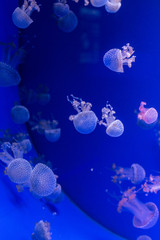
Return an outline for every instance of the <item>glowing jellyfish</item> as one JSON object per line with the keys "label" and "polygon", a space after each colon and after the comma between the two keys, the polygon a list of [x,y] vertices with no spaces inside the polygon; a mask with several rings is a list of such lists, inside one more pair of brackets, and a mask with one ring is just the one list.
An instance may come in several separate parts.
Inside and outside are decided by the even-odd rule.
{"label": "glowing jellyfish", "polygon": [[111,13],[115,13],[120,9],[121,5],[121,0],[107,0],[106,5],[105,3],[105,8],[107,12]]}
{"label": "glowing jellyfish", "polygon": [[61,17],[59,18],[57,24],[58,22],[58,25],[59,29],[63,31],[63,32],[67,32],[67,33],[71,32],[77,27],[78,21],[77,17],[73,11],[69,10],[68,14],[63,17]]}
{"label": "glowing jellyfish", "polygon": [[110,69],[111,70],[116,72],[120,72],[122,73],[124,72],[123,65],[128,65],[129,68],[133,67],[132,66],[132,62],[135,62],[135,56],[133,56],[134,51],[132,47],[131,47],[128,42],[125,47],[124,45],[122,48],[122,50],[118,49],[112,49],[105,53],[104,57],[103,58],[104,65]]}
{"label": "glowing jellyfish", "polygon": [[24,0],[24,2],[21,8],[17,7],[14,11],[12,15],[12,19],[14,24],[19,28],[24,29],[28,27],[32,22],[33,24],[33,21],[30,16],[31,16],[32,12],[35,10],[39,12],[40,11],[40,7],[37,4],[35,0]]}
{"label": "glowing jellyfish", "polygon": [[42,220],[39,221],[39,222],[35,224],[34,233],[32,233],[32,239],[37,240],[50,240],[53,238],[51,237],[52,233],[50,231],[50,223],[46,221],[45,222]]}
{"label": "glowing jellyfish", "polygon": [[106,128],[106,134],[112,137],[118,137],[122,135],[124,131],[124,127],[123,123],[119,120],[114,120],[117,118],[114,116],[115,112],[113,109],[113,107],[109,104],[107,102],[106,107],[102,108],[102,119],[103,120],[99,121],[99,125],[104,125]]}
{"label": "glowing jellyfish", "polygon": [[19,184],[22,184],[28,182],[31,175],[32,169],[32,168],[29,162],[26,160],[22,158],[18,158],[16,159],[15,159],[8,164],[6,171],[6,173],[12,182]]}
{"label": "glowing jellyfish", "polygon": [[50,195],[54,192],[56,185],[56,178],[52,170],[44,164],[40,163],[38,163],[34,168],[31,175],[30,180],[30,188],[33,193],[41,197],[49,196]]}
{"label": "glowing jellyfish", "polygon": [[116,173],[116,175],[112,177],[113,181],[113,182],[117,182],[117,180],[120,184],[123,180],[130,180],[133,184],[137,184],[141,183],[144,179],[146,175],[144,168],[140,165],[136,163],[135,163],[131,165],[131,168],[127,168],[117,167],[114,163],[112,167],[113,169]]}
{"label": "glowing jellyfish", "polygon": [[11,116],[13,121],[17,124],[23,124],[29,120],[30,116],[29,112],[27,108],[21,105],[18,105],[14,106],[11,110]]}
{"label": "glowing jellyfish", "polygon": [[138,114],[138,118],[139,120],[143,120],[146,124],[151,124],[157,121],[158,117],[158,113],[155,108],[151,107],[152,108],[147,108],[143,107],[146,105],[146,102],[141,102],[140,105],[139,109],[140,113]]}
{"label": "glowing jellyfish", "polygon": [[0,87],[6,87],[15,86],[19,84],[21,80],[21,78],[16,68],[18,65],[22,61],[25,52],[23,48],[16,48],[16,45],[12,42],[7,44],[5,43],[0,42],[0,44],[4,46],[4,54],[0,62]]}
{"label": "glowing jellyfish", "polygon": [[53,4],[53,13],[58,17],[62,17],[66,16],[69,12],[69,5],[62,1],[60,1]]}
{"label": "glowing jellyfish", "polygon": [[61,135],[61,130],[62,129],[59,128],[55,129],[45,130],[45,135],[46,139],[50,142],[54,142],[58,141]]}
{"label": "glowing jellyfish", "polygon": [[73,107],[78,113],[75,115],[71,115],[69,118],[70,121],[73,121],[73,124],[76,130],[80,133],[84,134],[88,134],[94,131],[96,127],[98,119],[97,118],[97,117],[93,111],[91,111],[92,104],[91,103],[87,103],[81,99],[72,95],[71,94],[72,99],[70,100],[68,96],[67,99],[67,100],[71,103]]}
{"label": "glowing jellyfish", "polygon": [[91,5],[95,7],[101,7],[105,5],[107,1],[108,0],[90,0]]}
{"label": "glowing jellyfish", "polygon": [[137,228],[146,229],[148,229],[152,227],[156,224],[159,217],[159,211],[155,203],[151,202],[143,203],[139,201],[136,197],[136,193],[135,188],[134,186],[133,188],[129,189],[125,192],[124,193],[121,200],[118,205],[118,212],[121,212],[123,208],[127,210],[133,214],[134,215],[133,220],[133,226]]}
{"label": "glowing jellyfish", "polygon": [[149,236],[145,235],[142,235],[138,237],[137,240],[152,240]]}

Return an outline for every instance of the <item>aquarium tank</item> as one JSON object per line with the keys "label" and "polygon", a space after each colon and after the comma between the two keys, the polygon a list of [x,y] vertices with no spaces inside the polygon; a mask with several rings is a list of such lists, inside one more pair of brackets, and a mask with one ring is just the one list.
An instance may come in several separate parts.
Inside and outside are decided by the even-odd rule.
{"label": "aquarium tank", "polygon": [[12,240],[158,240],[160,236],[159,200],[160,190],[160,120],[159,89],[160,85],[159,48],[160,36],[159,31],[160,13],[159,15],[160,2],[155,0],[153,6],[150,1],[122,0],[9,0],[1,1],[0,16],[0,110],[0,187],[1,191],[0,204],[0,239]]}

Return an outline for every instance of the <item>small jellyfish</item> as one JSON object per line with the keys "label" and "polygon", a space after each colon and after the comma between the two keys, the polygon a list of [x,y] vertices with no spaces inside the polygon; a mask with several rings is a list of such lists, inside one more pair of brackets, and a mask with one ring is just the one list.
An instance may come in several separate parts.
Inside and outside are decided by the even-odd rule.
{"label": "small jellyfish", "polygon": [[143,187],[143,191],[147,193],[147,196],[149,192],[154,193],[152,192],[157,193],[160,189],[160,176],[154,176],[151,174],[150,173],[149,179],[147,179],[142,187]]}
{"label": "small jellyfish", "polygon": [[92,104],[88,102],[87,103],[81,99],[72,95],[71,94],[72,100],[69,99],[69,97],[67,97],[67,100],[71,103],[73,107],[78,113],[75,115],[71,115],[69,118],[70,121],[73,121],[73,124],[76,130],[80,133],[84,134],[88,134],[94,131],[96,127],[98,120],[98,119],[94,112],[92,111],[91,110]]}
{"label": "small jellyfish", "polygon": [[63,32],[67,32],[67,33],[71,32],[77,27],[78,23],[78,19],[74,12],[70,10],[69,10],[68,14],[63,17],[61,17],[59,18],[57,24],[58,22],[58,25],[59,29],[63,31]]}
{"label": "small jellyfish", "polygon": [[56,178],[52,170],[44,164],[40,163],[38,163],[34,168],[31,175],[30,180],[30,190],[35,194],[41,197],[43,197],[51,195],[54,191],[56,187]]}
{"label": "small jellyfish", "polygon": [[53,129],[45,130],[45,135],[46,139],[50,142],[54,142],[58,141],[61,135],[61,129],[59,128],[55,128],[57,129]]}
{"label": "small jellyfish", "polygon": [[107,0],[107,1],[105,5],[105,10],[110,13],[115,13],[120,9],[121,5],[121,0]]}
{"label": "small jellyfish", "polygon": [[133,226],[137,228],[146,229],[148,229],[152,227],[156,224],[159,217],[159,211],[155,203],[151,202],[143,203],[136,198],[136,194],[135,187],[131,187],[133,188],[127,190],[123,195],[122,198],[118,204],[118,208],[117,211],[120,212],[122,211],[122,208],[126,209],[134,215],[133,220]]}
{"label": "small jellyfish", "polygon": [[69,12],[69,5],[65,2],[60,0],[60,1],[53,4],[53,11],[54,15],[56,15],[58,17],[62,17],[66,16]]}
{"label": "small jellyfish", "polygon": [[102,108],[102,119],[103,120],[99,121],[99,125],[104,125],[106,128],[106,134],[112,137],[118,137],[122,135],[124,131],[124,127],[123,123],[119,120],[114,120],[117,118],[114,116],[115,112],[116,111],[114,111],[112,106],[107,102],[106,107]]}
{"label": "small jellyfish", "polygon": [[141,120],[142,120],[147,124],[151,124],[156,122],[158,118],[158,113],[155,108],[151,107],[152,108],[146,108],[144,107],[146,104],[147,103],[142,101],[140,104],[139,110],[140,112],[138,115],[138,119]]}
{"label": "small jellyfish", "polygon": [[53,238],[51,237],[52,233],[50,231],[50,223],[46,221],[45,222],[42,220],[39,221],[39,222],[35,224],[34,233],[32,233],[32,239],[35,240],[50,240]]}
{"label": "small jellyfish", "polygon": [[101,7],[105,5],[107,1],[108,0],[90,0],[91,5],[95,7]]}
{"label": "small jellyfish", "polygon": [[113,169],[116,173],[116,175],[112,177],[113,182],[117,182],[117,180],[120,184],[122,181],[123,180],[128,180],[132,182],[133,184],[137,184],[141,183],[144,179],[146,175],[144,168],[140,165],[136,163],[132,164],[130,168],[127,168],[117,167],[114,163],[112,167]]}
{"label": "small jellyfish", "polygon": [[0,62],[0,87],[6,87],[15,86],[19,84],[21,80],[21,78],[16,68],[22,61],[23,57],[24,59],[25,52],[23,48],[17,48],[15,44],[13,42],[9,43],[6,43],[0,42],[0,45],[3,45],[3,50],[4,52]]}
{"label": "small jellyfish", "polygon": [[26,160],[22,158],[18,158],[13,160],[8,164],[6,171],[6,173],[12,182],[19,184],[23,184],[29,181],[30,175],[31,177],[32,168],[29,162]]}
{"label": "small jellyfish", "polygon": [[21,105],[18,105],[14,106],[11,110],[11,116],[13,121],[17,124],[23,124],[29,120],[30,116],[30,114],[27,108]]}
{"label": "small jellyfish", "polygon": [[22,8],[17,7],[14,11],[12,15],[12,19],[14,24],[19,28],[24,29],[28,27],[32,22],[33,24],[33,21],[30,16],[31,16],[32,13],[35,9],[38,13],[40,11],[40,7],[39,6],[35,0],[24,0],[24,2],[22,6],[20,7]]}
{"label": "small jellyfish", "polygon": [[133,67],[132,66],[132,62],[135,62],[135,56],[133,56],[134,51],[132,47],[131,47],[129,43],[127,43],[125,47],[124,45],[122,48],[122,50],[118,49],[111,49],[107,52],[105,54],[103,58],[104,65],[110,69],[111,70],[116,72],[120,72],[122,73],[124,72],[123,65],[128,65],[129,68]]}
{"label": "small jellyfish", "polygon": [[149,236],[145,235],[142,235],[138,237],[137,240],[152,240]]}

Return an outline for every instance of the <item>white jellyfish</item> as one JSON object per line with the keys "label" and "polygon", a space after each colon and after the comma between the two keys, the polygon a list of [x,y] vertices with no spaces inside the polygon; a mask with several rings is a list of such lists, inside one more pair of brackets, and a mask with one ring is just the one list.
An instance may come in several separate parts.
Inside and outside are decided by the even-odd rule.
{"label": "white jellyfish", "polygon": [[9,43],[6,43],[0,42],[0,46],[1,44],[3,47],[3,51],[4,51],[0,61],[0,87],[6,87],[15,86],[19,84],[21,80],[21,78],[16,68],[17,67],[19,63],[21,63],[24,56],[25,52],[23,48],[17,48],[15,44],[13,42]]}
{"label": "white jellyfish", "polygon": [[124,131],[124,127],[123,123],[119,120],[117,118],[117,121],[115,115],[114,117],[115,111],[114,112],[113,108],[107,101],[106,107],[102,108],[102,119],[103,120],[99,121],[99,125],[104,125],[106,128],[106,134],[112,137],[118,137],[122,135]]}
{"label": "white jellyfish", "polygon": [[73,107],[78,113],[75,115],[71,115],[69,118],[70,121],[73,121],[73,124],[76,130],[80,133],[84,134],[88,134],[94,131],[96,127],[98,120],[98,119],[94,112],[91,110],[92,104],[88,102],[87,103],[80,98],[76,97],[75,97],[72,95],[71,94],[72,99],[70,100],[68,96],[67,99],[67,100],[71,103]]}
{"label": "white jellyfish", "polygon": [[66,16],[69,12],[69,5],[63,0],[61,0],[53,4],[53,13],[58,17],[62,17]]}
{"label": "white jellyfish", "polygon": [[28,27],[32,22],[33,24],[33,21],[30,16],[31,16],[32,12],[35,10],[39,12],[40,11],[40,7],[39,6],[35,0],[24,0],[24,2],[22,6],[20,7],[22,8],[17,7],[14,11],[12,15],[12,19],[14,24],[19,28],[24,29]]}
{"label": "white jellyfish", "polygon": [[129,68],[133,67],[132,66],[132,62],[135,62],[135,56],[133,56],[134,51],[132,47],[131,47],[129,43],[127,43],[125,47],[124,45],[122,48],[122,50],[118,49],[110,49],[110,50],[106,52],[103,58],[104,65],[110,69],[111,70],[116,72],[120,72],[122,73],[124,72],[123,65],[128,65]]}
{"label": "white jellyfish", "polygon": [[108,0],[90,0],[91,5],[95,7],[101,7],[105,5],[107,1]]}
{"label": "white jellyfish", "polygon": [[59,18],[57,24],[58,22],[58,28],[64,32],[68,33],[71,32],[77,27],[78,23],[78,19],[74,12],[70,10],[69,10],[68,14],[63,17],[61,17]]}
{"label": "white jellyfish", "polygon": [[14,106],[11,110],[11,116],[13,121],[17,124],[23,124],[29,120],[30,116],[29,112],[27,108],[21,105],[18,105]]}
{"label": "white jellyfish", "polygon": [[51,237],[52,233],[50,231],[50,223],[46,221],[45,222],[42,220],[39,221],[39,222],[35,224],[34,233],[32,233],[32,239],[35,240],[50,240],[53,238]]}
{"label": "white jellyfish", "polygon": [[115,13],[120,9],[121,5],[121,0],[107,0],[106,5],[105,3],[105,8],[107,12],[111,13]]}
{"label": "white jellyfish", "polygon": [[6,173],[12,182],[19,184],[23,184],[29,181],[31,175],[32,169],[31,164],[26,160],[22,158],[19,158],[12,160],[8,165],[6,169]]}
{"label": "white jellyfish", "polygon": [[51,195],[54,191],[56,187],[56,178],[53,172],[49,167],[44,164],[40,163],[38,163],[34,168],[31,175],[30,180],[30,190],[35,194],[40,197],[43,197]]}

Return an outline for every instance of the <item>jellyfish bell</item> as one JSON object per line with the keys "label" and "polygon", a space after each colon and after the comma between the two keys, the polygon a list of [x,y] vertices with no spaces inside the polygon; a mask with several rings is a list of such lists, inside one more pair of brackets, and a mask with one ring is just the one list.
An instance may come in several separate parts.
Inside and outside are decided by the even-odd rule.
{"label": "jellyfish bell", "polygon": [[110,13],[115,13],[120,9],[121,5],[121,0],[116,0],[118,1],[114,0],[107,0],[106,4],[105,5],[105,10]]}
{"label": "jellyfish bell", "polygon": [[50,223],[46,221],[45,222],[42,220],[39,221],[39,222],[35,224],[34,233],[32,233],[32,239],[35,240],[49,240],[53,239],[51,237],[52,233],[50,231]]}
{"label": "jellyfish bell", "polygon": [[118,49],[111,49],[105,53],[104,57],[103,58],[104,65],[108,68],[113,71],[122,73],[124,72],[123,65],[128,65],[129,68],[133,67],[132,66],[132,62],[135,62],[135,56],[133,56],[134,51],[132,47],[129,44],[129,43],[122,47],[122,50]]}
{"label": "jellyfish bell", "polygon": [[91,5],[95,7],[101,7],[105,5],[107,1],[108,0],[90,0]]}
{"label": "jellyfish bell", "polygon": [[18,184],[22,184],[28,182],[31,175],[32,169],[32,168],[29,162],[26,160],[22,158],[18,158],[13,160],[8,164],[7,168],[7,172],[6,172],[11,181]]}
{"label": "jellyfish bell", "polygon": [[60,17],[57,22],[58,24],[59,29],[62,30],[62,31],[67,33],[68,31],[68,33],[73,31],[77,26],[78,22],[78,18],[77,17],[73,11],[69,10],[68,14],[63,17]]}
{"label": "jellyfish bell", "polygon": [[106,131],[107,135],[111,136],[112,137],[118,137],[122,135],[124,131],[124,127],[123,123],[119,120],[117,120],[113,121],[107,128]]}
{"label": "jellyfish bell", "polygon": [[144,179],[146,175],[146,173],[143,167],[140,165],[136,163],[135,163],[131,165],[132,174],[131,181],[133,184],[137,184],[141,183]]}
{"label": "jellyfish bell", "polygon": [[71,103],[74,108],[78,113],[75,115],[71,115],[69,118],[70,121],[73,121],[73,124],[75,128],[79,133],[84,134],[88,134],[94,131],[97,125],[98,119],[94,112],[91,109],[92,105],[91,103],[87,103],[81,99],[73,96],[74,95],[71,95],[72,99],[71,101],[67,96],[67,100]]}
{"label": "jellyfish bell", "polygon": [[149,236],[145,235],[142,235],[138,237],[137,240],[152,240]]}
{"label": "jellyfish bell", "polygon": [[17,124],[23,124],[29,120],[30,116],[30,114],[27,108],[21,105],[18,105],[14,106],[11,110],[11,116],[13,121]]}
{"label": "jellyfish bell", "polygon": [[59,128],[55,128],[57,129],[53,129],[45,130],[45,135],[46,139],[50,142],[54,142],[58,141],[61,135],[61,129]]}
{"label": "jellyfish bell", "polygon": [[152,107],[150,108],[145,108],[146,102],[143,102],[143,100],[140,104],[139,110],[140,112],[138,115],[138,119],[141,120],[142,120],[147,124],[152,124],[156,122],[158,118],[158,113],[156,109]]}
{"label": "jellyfish bell", "polygon": [[53,13],[58,17],[63,17],[67,15],[69,11],[69,5],[65,3],[61,2],[57,2],[53,4]]}
{"label": "jellyfish bell", "polygon": [[14,11],[12,15],[12,19],[14,24],[19,28],[24,29],[28,27],[32,22],[33,24],[33,21],[30,16],[34,10],[38,11],[39,13],[40,9],[35,0],[24,0],[24,2],[21,8],[17,7]]}
{"label": "jellyfish bell", "polygon": [[19,74],[16,69],[15,69],[9,65],[3,62],[0,62],[0,87],[6,87],[15,86],[19,84],[21,80],[21,78]]}

